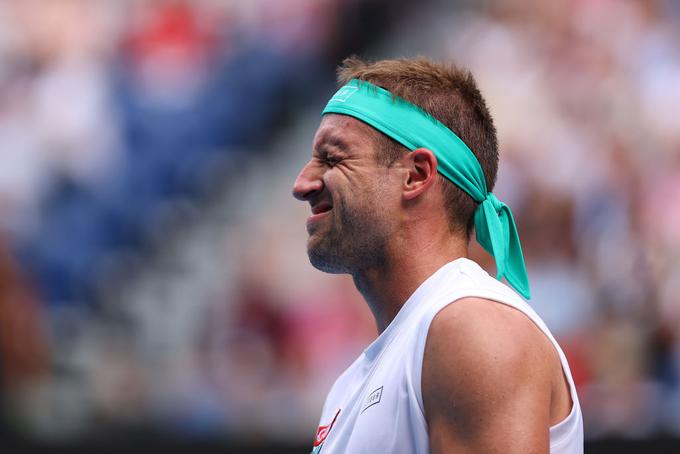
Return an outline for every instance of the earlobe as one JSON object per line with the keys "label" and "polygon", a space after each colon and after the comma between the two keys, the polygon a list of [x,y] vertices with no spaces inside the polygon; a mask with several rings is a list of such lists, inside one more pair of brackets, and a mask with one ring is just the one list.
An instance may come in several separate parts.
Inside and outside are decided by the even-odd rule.
{"label": "earlobe", "polygon": [[437,158],[431,150],[424,148],[418,148],[405,156],[406,160],[407,175],[404,184],[404,188],[403,197],[407,200],[414,199],[429,189],[435,183],[437,172]]}

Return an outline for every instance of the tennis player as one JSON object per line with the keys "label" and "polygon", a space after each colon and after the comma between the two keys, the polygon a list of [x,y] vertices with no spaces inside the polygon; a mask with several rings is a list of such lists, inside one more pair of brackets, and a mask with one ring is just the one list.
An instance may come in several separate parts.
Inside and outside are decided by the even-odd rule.
{"label": "tennis player", "polygon": [[[313,266],[328,273],[349,273],[374,315],[379,335],[336,381],[326,399],[312,452],[325,454],[390,453],[583,453],[582,413],[566,357],[546,326],[526,301],[531,295],[518,235],[510,208],[492,194],[498,166],[498,146],[492,118],[470,72],[423,59],[386,60],[370,63],[351,57],[338,70],[340,88],[327,104],[313,141],[312,158],[301,170],[292,188],[295,198],[311,203],[311,216],[307,219],[308,255]],[[473,229],[478,242],[496,259],[497,280],[490,276],[468,257],[468,245]]]}

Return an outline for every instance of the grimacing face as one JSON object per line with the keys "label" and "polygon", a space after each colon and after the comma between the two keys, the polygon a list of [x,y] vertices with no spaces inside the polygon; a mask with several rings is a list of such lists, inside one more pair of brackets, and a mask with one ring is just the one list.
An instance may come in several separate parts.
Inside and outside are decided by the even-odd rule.
{"label": "grimacing face", "polygon": [[297,199],[310,202],[312,213],[306,224],[308,235],[307,251],[311,264],[319,270],[331,273],[352,273],[380,265],[384,262],[387,242],[396,229],[395,219],[391,215],[398,206],[398,177],[391,169],[377,162],[376,157],[375,131],[369,126],[351,117],[329,113],[323,117],[313,141],[312,158],[301,170],[294,184],[293,194]]}

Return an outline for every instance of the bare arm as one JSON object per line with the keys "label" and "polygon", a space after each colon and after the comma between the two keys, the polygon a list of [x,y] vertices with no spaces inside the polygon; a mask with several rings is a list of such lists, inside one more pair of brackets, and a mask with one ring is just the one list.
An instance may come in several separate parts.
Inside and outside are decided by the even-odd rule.
{"label": "bare arm", "polygon": [[557,360],[554,349],[543,333],[523,313],[504,305],[476,298],[465,298],[446,307],[435,316],[428,334],[423,362],[422,391],[432,453],[547,453],[549,449],[549,433],[553,379]]}

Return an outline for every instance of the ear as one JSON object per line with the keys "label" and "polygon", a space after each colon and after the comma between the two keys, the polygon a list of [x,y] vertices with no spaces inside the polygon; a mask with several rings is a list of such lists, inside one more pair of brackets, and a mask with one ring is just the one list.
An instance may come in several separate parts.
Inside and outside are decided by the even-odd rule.
{"label": "ear", "polygon": [[416,198],[425,192],[435,184],[438,165],[437,158],[431,150],[424,148],[419,148],[405,155],[404,165],[407,170],[403,185],[403,196],[405,200],[411,200]]}

